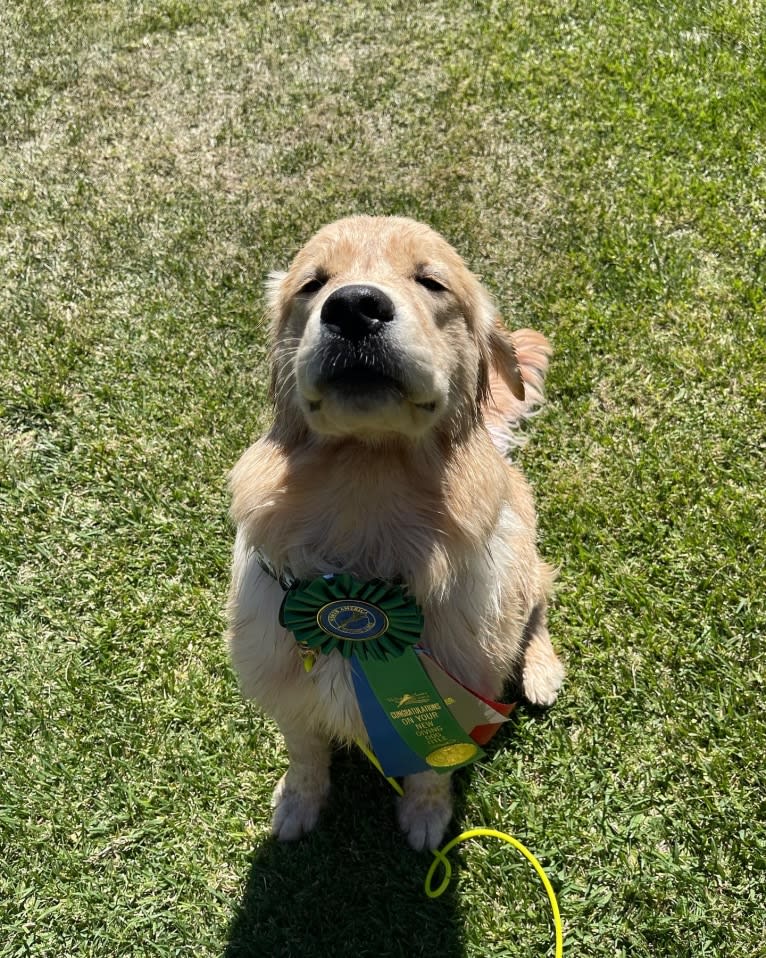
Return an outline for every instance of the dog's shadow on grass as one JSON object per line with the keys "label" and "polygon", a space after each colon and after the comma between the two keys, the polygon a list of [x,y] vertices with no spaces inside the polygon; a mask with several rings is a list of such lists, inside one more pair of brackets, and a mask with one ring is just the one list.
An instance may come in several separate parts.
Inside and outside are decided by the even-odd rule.
{"label": "dog's shadow on grass", "polygon": [[[231,922],[223,958],[396,958],[433,958],[465,958],[463,915],[458,892],[461,864],[455,852],[451,853],[452,877],[444,893],[434,900],[427,897],[423,885],[433,858],[431,852],[413,852],[397,825],[394,790],[357,749],[338,749],[333,757],[331,795],[315,830],[297,843],[282,843],[270,838],[253,851],[244,896]],[[441,846],[471,824],[463,820],[473,769],[470,765],[453,774],[454,815]],[[487,748],[489,758],[497,747],[511,744],[517,735],[518,712],[514,712]],[[502,700],[520,703],[526,713],[545,714],[524,701],[519,675],[508,678]],[[445,872],[438,865],[431,886],[438,889]]]}
{"label": "dog's shadow on grass", "polygon": [[[331,797],[315,831],[300,841],[286,844],[270,839],[253,851],[244,897],[229,928],[228,944],[222,958],[347,958],[439,955],[443,958],[459,958],[465,954],[455,891],[460,868],[453,860],[454,879],[441,897],[429,900],[422,885],[433,858],[430,852],[415,853],[396,825],[394,791],[359,752],[342,750],[334,755]],[[459,831],[471,769],[463,769],[454,776],[455,815],[447,838]],[[443,874],[440,867],[433,884],[438,887]]]}
{"label": "dog's shadow on grass", "polygon": [[[429,899],[422,886],[433,858],[430,852],[413,852],[396,823],[395,793],[358,750],[336,751],[332,769],[332,793],[316,829],[301,841],[285,844],[270,838],[253,852],[245,893],[230,926],[224,958],[380,958],[432,956],[465,958],[463,911],[459,899],[460,860],[454,853],[450,856],[453,872],[448,888],[439,898]],[[453,777],[455,813],[444,842],[472,824],[463,820],[473,768],[461,768]],[[489,757],[498,745],[511,745],[518,733],[515,714],[488,747]],[[508,680],[504,701],[521,701],[521,690],[517,682]],[[434,874],[433,887],[438,888],[444,874],[440,865]]]}

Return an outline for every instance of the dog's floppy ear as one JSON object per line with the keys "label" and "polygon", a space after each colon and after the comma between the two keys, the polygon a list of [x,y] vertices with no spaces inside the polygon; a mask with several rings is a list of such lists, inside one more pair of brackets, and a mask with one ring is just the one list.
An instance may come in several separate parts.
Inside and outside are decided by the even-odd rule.
{"label": "dog's floppy ear", "polygon": [[[270,320],[271,347],[273,351],[276,338],[276,332],[279,325],[284,307],[283,290],[283,283],[288,273],[281,271],[271,271],[268,276],[265,285],[266,298]],[[277,364],[274,360],[274,355],[272,352],[271,372],[269,394],[272,402],[276,402],[277,386]]]}
{"label": "dog's floppy ear", "polygon": [[496,318],[489,334],[489,346],[490,364],[497,372],[508,387],[514,397],[520,401],[525,401],[525,387],[521,369],[515,346],[511,335]]}
{"label": "dog's floppy ear", "polygon": [[[483,420],[496,447],[505,455],[524,443],[525,435],[519,428],[523,421],[531,417],[544,403],[543,381],[551,352],[551,346],[545,336],[530,329],[514,330],[511,334],[501,329],[490,337],[493,344],[491,356],[488,366],[486,397],[482,402]],[[518,391],[512,389],[520,377],[522,382],[521,399]]]}
{"label": "dog's floppy ear", "polygon": [[283,307],[282,294],[282,284],[288,273],[282,271],[271,271],[268,276],[265,283],[265,289],[267,304],[272,321],[272,325],[278,321]]}
{"label": "dog's floppy ear", "polygon": [[505,329],[500,320],[495,306],[488,292],[479,284],[475,313],[480,340],[479,345],[481,355],[478,386],[478,402],[484,405],[490,398],[490,380],[498,377],[490,375],[494,371],[504,382],[515,399],[523,402],[525,397],[524,380],[511,334]]}

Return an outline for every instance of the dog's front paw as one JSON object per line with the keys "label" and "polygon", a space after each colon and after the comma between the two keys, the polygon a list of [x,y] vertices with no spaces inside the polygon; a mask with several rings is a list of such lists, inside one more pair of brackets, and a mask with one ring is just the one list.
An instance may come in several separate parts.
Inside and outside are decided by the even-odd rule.
{"label": "dog's front paw", "polygon": [[272,822],[272,834],[281,841],[292,841],[311,831],[317,823],[320,811],[329,790],[329,777],[326,770],[295,769],[291,767],[280,780],[273,793],[272,800],[273,813]]}
{"label": "dog's front paw", "polygon": [[425,848],[435,850],[440,844],[453,812],[449,775],[439,775],[433,772],[425,772],[404,778],[404,795],[398,799],[398,820],[401,828],[407,836],[409,843],[414,849],[419,851]]}
{"label": "dog's front paw", "polygon": [[525,664],[522,675],[522,688],[524,696],[531,704],[542,706],[549,706],[554,703],[562,685],[565,673],[564,667],[557,658],[553,657],[544,661],[528,660]]}

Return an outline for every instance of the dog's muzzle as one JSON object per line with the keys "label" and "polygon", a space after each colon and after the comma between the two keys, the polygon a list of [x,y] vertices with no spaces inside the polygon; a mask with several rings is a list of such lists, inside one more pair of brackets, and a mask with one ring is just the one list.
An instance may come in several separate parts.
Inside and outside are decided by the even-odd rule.
{"label": "dog's muzzle", "polygon": [[320,316],[321,331],[319,373],[316,384],[321,391],[329,390],[341,398],[357,401],[374,401],[404,394],[402,369],[396,359],[387,331],[395,319],[395,305],[381,289],[371,285],[353,284],[336,289],[323,304]]}

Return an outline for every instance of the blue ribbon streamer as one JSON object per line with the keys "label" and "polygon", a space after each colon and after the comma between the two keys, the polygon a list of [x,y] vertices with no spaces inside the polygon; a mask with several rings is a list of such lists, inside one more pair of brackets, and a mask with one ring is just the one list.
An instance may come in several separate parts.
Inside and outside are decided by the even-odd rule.
{"label": "blue ribbon streamer", "polygon": [[372,690],[355,654],[351,658],[351,669],[355,692],[370,743],[371,748],[387,776],[396,777],[414,774],[428,770],[428,766],[422,758],[409,748],[399,735]]}

